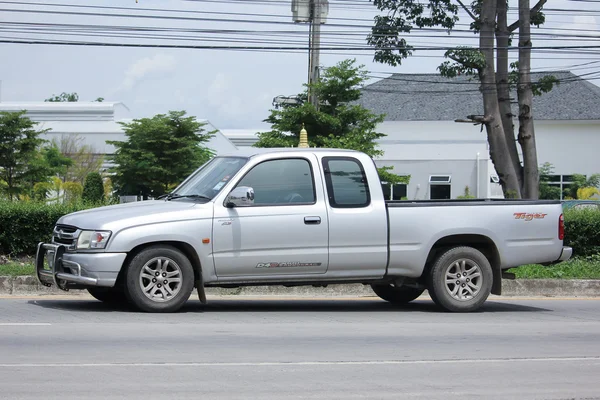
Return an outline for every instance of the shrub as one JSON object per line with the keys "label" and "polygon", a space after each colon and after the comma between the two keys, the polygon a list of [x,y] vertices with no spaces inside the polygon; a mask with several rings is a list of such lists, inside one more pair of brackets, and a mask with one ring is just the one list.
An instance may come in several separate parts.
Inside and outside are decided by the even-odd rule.
{"label": "shrub", "polygon": [[579,210],[568,210],[564,212],[565,222],[565,245],[573,247],[574,251],[574,256],[588,256],[596,254],[600,254],[600,211],[592,209],[581,209]]}
{"label": "shrub", "polygon": [[53,228],[59,218],[66,214],[90,207],[80,203],[48,205],[40,202],[12,202],[0,200],[0,253],[14,255],[34,255],[39,241],[50,241]]}
{"label": "shrub", "polygon": [[81,199],[83,190],[83,186],[78,182],[64,182],[62,186],[63,186],[64,196],[64,201],[67,203],[73,203],[77,202]]}
{"label": "shrub", "polygon": [[463,195],[457,196],[457,199],[473,199],[476,197],[471,194],[469,186],[465,186],[464,192]]}
{"label": "shrub", "polygon": [[86,176],[85,183],[83,189],[82,200],[93,203],[100,203],[104,201],[104,187],[102,179],[99,173],[95,172],[91,172]]}

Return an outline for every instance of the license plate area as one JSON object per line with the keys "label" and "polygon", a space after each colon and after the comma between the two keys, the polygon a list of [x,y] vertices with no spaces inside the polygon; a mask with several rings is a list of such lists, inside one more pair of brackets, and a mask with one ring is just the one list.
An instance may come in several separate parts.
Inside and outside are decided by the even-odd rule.
{"label": "license plate area", "polygon": [[48,250],[45,255],[46,263],[44,263],[44,269],[47,270],[52,270],[54,269],[54,265],[55,253],[53,250]]}

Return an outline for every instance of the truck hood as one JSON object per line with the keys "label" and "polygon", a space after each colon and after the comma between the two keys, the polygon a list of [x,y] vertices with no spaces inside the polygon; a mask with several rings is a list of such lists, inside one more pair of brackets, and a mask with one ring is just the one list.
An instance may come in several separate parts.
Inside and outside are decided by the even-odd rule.
{"label": "truck hood", "polygon": [[114,232],[121,230],[122,228],[155,223],[207,218],[212,216],[212,203],[200,203],[181,200],[166,201],[162,200],[149,200],[101,207],[75,212],[61,217],[56,223],[73,226],[86,230],[110,230]]}

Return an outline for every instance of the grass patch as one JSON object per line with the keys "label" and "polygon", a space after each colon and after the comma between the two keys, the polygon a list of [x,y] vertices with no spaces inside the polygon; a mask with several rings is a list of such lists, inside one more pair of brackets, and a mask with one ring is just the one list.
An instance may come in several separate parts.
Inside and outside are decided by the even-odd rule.
{"label": "grass patch", "polygon": [[600,253],[596,255],[571,259],[565,262],[551,266],[546,267],[541,265],[527,265],[516,268],[511,268],[508,272],[514,273],[517,279],[600,279]]}
{"label": "grass patch", "polygon": [[0,276],[15,276],[34,275],[34,264],[32,263],[9,262],[8,264],[0,265]]}

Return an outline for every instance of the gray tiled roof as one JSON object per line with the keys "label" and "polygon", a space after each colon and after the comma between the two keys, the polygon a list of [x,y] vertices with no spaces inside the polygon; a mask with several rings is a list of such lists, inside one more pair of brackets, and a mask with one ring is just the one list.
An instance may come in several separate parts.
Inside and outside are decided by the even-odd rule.
{"label": "gray tiled roof", "polygon": [[[463,76],[452,79],[442,77],[438,74],[394,74],[389,77],[368,85],[363,89],[361,99],[356,102],[379,114],[386,114],[385,121],[419,121],[453,120],[473,114],[483,114],[482,96],[479,90],[479,82]],[[534,97],[534,118],[540,120],[600,120],[600,88],[568,71],[531,73],[533,82],[537,81],[542,76],[550,74],[559,79],[560,84],[541,96]],[[513,90],[512,96],[513,106],[513,113],[517,114],[517,92]]]}

